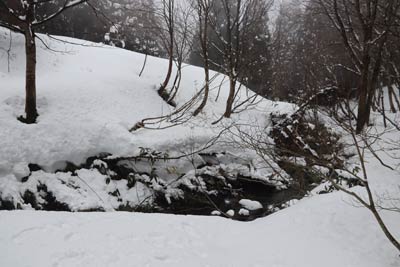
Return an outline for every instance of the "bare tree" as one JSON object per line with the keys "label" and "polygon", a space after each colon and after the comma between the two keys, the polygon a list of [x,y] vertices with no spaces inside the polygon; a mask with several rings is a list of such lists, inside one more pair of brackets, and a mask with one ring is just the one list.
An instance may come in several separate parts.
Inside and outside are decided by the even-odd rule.
{"label": "bare tree", "polygon": [[[19,119],[27,124],[35,123],[38,115],[36,104],[36,28],[45,23],[52,20],[57,17],[65,11],[88,1],[89,0],[68,0],[60,1],[52,0],[42,1],[28,0],[24,1],[0,0],[0,25],[16,32],[23,34],[25,38],[26,68],[26,83],[25,87],[26,95],[25,110],[26,116]],[[55,10],[42,17],[38,16],[37,10],[50,4],[54,4],[56,2],[62,2],[63,4]]]}
{"label": "bare tree", "polygon": [[[343,192],[350,196],[360,204],[371,212],[379,226],[391,244],[400,252],[400,243],[391,232],[382,217],[379,211],[384,210],[398,212],[399,207],[395,205],[390,207],[386,207],[381,203],[385,198],[393,201],[396,198],[387,197],[374,193],[373,189],[369,180],[369,174],[367,170],[367,155],[374,157],[383,167],[394,171],[395,169],[382,159],[379,154],[379,150],[386,151],[384,150],[398,151],[400,148],[396,143],[393,147],[393,143],[384,141],[382,145],[383,135],[393,130],[389,130],[379,131],[375,129],[372,131],[366,131],[359,134],[357,131],[358,121],[355,126],[349,99],[341,102],[342,107],[340,112],[328,114],[333,120],[334,125],[338,128],[344,131],[345,135],[350,138],[349,145],[355,149],[355,156],[360,167],[361,174],[357,171],[344,165],[342,169],[354,179],[365,189],[366,195],[350,190],[340,183],[335,180],[333,176],[335,170],[330,162],[320,160],[316,159],[319,165],[325,167],[331,171],[327,177],[335,189]],[[397,123],[391,122],[394,130],[400,131],[400,127]],[[392,158],[391,153],[384,153]],[[384,148],[380,146],[389,146]],[[324,112],[321,109],[322,115]]]}
{"label": "bare tree", "polygon": [[267,19],[267,14],[271,5],[271,1],[259,0],[250,0],[246,1],[238,0],[233,1],[227,0],[221,0],[213,2],[212,14],[209,19],[209,24],[213,31],[215,37],[210,40],[210,47],[218,52],[219,57],[223,59],[221,63],[212,61],[209,63],[220,68],[218,69],[228,76],[229,80],[229,90],[224,117],[229,118],[234,110],[234,103],[238,93],[237,85],[245,75],[243,75],[251,63],[252,59],[247,57],[246,51],[247,47],[246,40],[253,34],[252,29],[258,25],[263,24]]}
{"label": "bare tree", "polygon": [[191,18],[193,11],[193,6],[179,3],[176,5],[175,18],[175,22],[174,43],[176,44],[174,47],[174,61],[176,68],[176,72],[175,77],[170,90],[168,93],[169,96],[168,103],[173,106],[177,105],[174,99],[178,93],[182,76],[182,70],[183,64],[188,58],[190,54],[192,47],[192,22]]}
{"label": "bare tree", "polygon": [[161,16],[164,22],[165,27],[166,37],[164,40],[165,46],[167,48],[168,58],[168,67],[166,76],[163,82],[158,90],[158,93],[168,104],[170,96],[167,91],[167,87],[171,78],[172,74],[173,64],[174,60],[175,34],[175,11],[176,13],[175,4],[175,0],[162,0],[162,9]]}
{"label": "bare tree", "polygon": [[[398,161],[397,153],[400,149],[399,144],[385,138],[384,135],[393,131],[400,131],[399,124],[388,119],[393,127],[380,131],[376,127],[357,135],[355,122],[353,118],[350,100],[345,100],[340,103],[342,107],[340,112],[331,112],[313,105],[305,104],[286,116],[271,117],[271,121],[265,125],[236,125],[231,132],[237,139],[239,145],[254,150],[265,162],[269,167],[276,166],[284,166],[284,163],[295,164],[296,159],[303,161],[292,175],[294,182],[303,183],[298,171],[311,173],[318,178],[319,182],[326,181],[334,188],[350,196],[357,206],[365,207],[372,215],[389,242],[400,252],[400,242],[391,232],[381,215],[380,210],[399,212],[400,203],[398,195],[381,192],[375,192],[371,182],[367,164],[369,158],[373,157],[385,168],[395,171],[396,169],[380,157],[382,154],[389,156]],[[353,152],[351,156],[356,161],[347,162],[345,151],[351,148]],[[349,184],[361,186],[364,190],[351,190]],[[329,128],[336,129],[333,133],[321,121],[329,122]],[[282,170],[279,168],[273,168],[278,176]],[[335,132],[344,133],[340,137]],[[311,116],[317,113],[316,120]],[[309,127],[311,118],[313,127]]]}
{"label": "bare tree", "polygon": [[209,59],[208,55],[209,45],[209,36],[208,38],[209,26],[210,14],[213,3],[212,0],[197,0],[195,4],[197,9],[198,29],[198,35],[200,42],[201,50],[201,54],[203,59],[204,67],[203,65],[205,76],[205,82],[203,99],[199,107],[194,111],[193,115],[196,116],[203,110],[207,103],[209,95],[209,81],[210,83],[209,74],[210,70],[209,69]]}
{"label": "bare tree", "polygon": [[[373,191],[369,182],[365,156],[367,152],[375,157],[384,167],[394,170],[391,166],[387,164],[382,160],[373,146],[373,144],[385,133],[370,134],[366,133],[357,135],[356,126],[352,125],[352,118],[348,116],[340,117],[336,116],[335,120],[340,128],[345,130],[351,138],[352,144],[356,150],[356,156],[361,167],[361,175],[356,175],[353,170],[348,170],[360,183],[364,187],[367,194],[367,199],[363,198],[360,194],[349,190],[331,179],[330,180],[335,188],[349,195],[372,213],[378,224],[388,240],[400,251],[400,242],[394,237],[385,223],[379,212],[380,206],[377,202],[374,196]],[[351,108],[348,102],[345,109],[349,110]],[[392,208],[394,211],[398,211],[398,207]],[[329,168],[329,163],[325,165]]]}
{"label": "bare tree", "polygon": [[380,76],[384,62],[383,54],[388,43],[398,25],[397,21],[400,5],[400,1],[396,0],[385,1],[373,0],[316,0],[319,4],[323,11],[340,34],[344,46],[351,60],[352,66],[350,66],[359,77],[358,86],[358,104],[357,125],[356,130],[359,134],[368,123],[375,90],[379,86]]}

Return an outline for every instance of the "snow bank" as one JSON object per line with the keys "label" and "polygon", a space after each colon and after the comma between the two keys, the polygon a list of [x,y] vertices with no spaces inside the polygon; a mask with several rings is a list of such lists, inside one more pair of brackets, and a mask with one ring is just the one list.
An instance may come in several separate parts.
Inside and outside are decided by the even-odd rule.
{"label": "snow bank", "polygon": [[[333,267],[343,266],[362,267],[388,267],[400,265],[398,253],[387,241],[368,210],[349,205],[350,198],[340,193],[322,195],[303,201],[292,207],[262,219],[248,223],[242,223],[216,217],[203,217],[113,212],[114,213],[88,213],[22,212],[0,212],[0,266],[80,267],[129,266],[228,266]],[[386,212],[383,217],[399,237],[399,215]]]}

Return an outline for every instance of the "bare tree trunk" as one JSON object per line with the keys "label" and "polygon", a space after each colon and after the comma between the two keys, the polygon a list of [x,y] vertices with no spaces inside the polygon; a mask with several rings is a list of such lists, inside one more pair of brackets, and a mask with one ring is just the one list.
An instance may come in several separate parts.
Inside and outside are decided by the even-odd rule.
{"label": "bare tree trunk", "polygon": [[170,44],[169,51],[169,61],[167,73],[166,77],[159,90],[159,92],[160,96],[162,92],[165,92],[172,74],[173,62],[173,44]]}
{"label": "bare tree trunk", "polygon": [[395,88],[393,84],[392,86],[391,84],[390,89],[392,91],[392,95],[397,105],[397,110],[400,111],[400,103],[394,91]]}
{"label": "bare tree trunk", "polygon": [[170,98],[169,94],[166,89],[167,87],[172,74],[173,62],[173,45],[171,45],[169,53],[169,63],[166,77],[163,83],[160,87],[158,91],[158,93],[164,101],[168,103],[168,102]]}
{"label": "bare tree trunk", "polygon": [[54,1],[45,0],[41,1],[35,0],[13,1],[0,1],[0,9],[1,25],[13,31],[23,34],[25,38],[26,71],[25,78],[25,89],[26,93],[25,98],[25,109],[26,117],[22,116],[17,119],[22,122],[30,124],[35,123],[38,116],[36,104],[36,57],[35,28],[39,27],[44,24],[58,17],[65,11],[81,4],[88,2],[90,0],[65,0],[61,8],[53,11],[52,13],[41,16],[37,16],[36,11],[37,7],[40,6],[52,5]]}
{"label": "bare tree trunk", "polygon": [[224,115],[224,117],[229,118],[231,118],[230,117],[232,113],[232,109],[235,96],[235,91],[236,83],[233,77],[230,77],[230,90],[229,95],[227,100],[226,109]]}
{"label": "bare tree trunk", "polygon": [[384,97],[385,99],[384,94],[382,87],[380,90],[381,92],[380,97],[381,95],[381,104],[383,119],[385,129],[387,127],[386,116],[385,106]]}
{"label": "bare tree trunk", "polygon": [[193,114],[193,116],[197,116],[204,108],[205,107],[209,97],[209,71],[208,66],[206,67],[205,65],[204,69],[205,73],[205,81],[204,94],[202,102],[198,108],[197,108]]}
{"label": "bare tree trunk", "polygon": [[25,88],[26,92],[25,107],[26,118],[23,121],[29,124],[35,123],[38,116],[36,105],[36,49],[35,38],[34,34],[33,29],[26,30],[25,37],[26,61],[26,84]]}
{"label": "bare tree trunk", "polygon": [[[225,2],[225,10],[227,21],[227,49],[226,47],[227,54],[226,56],[227,60],[228,72],[229,76],[230,88],[229,94],[227,100],[226,108],[225,112],[223,116],[229,119],[232,113],[233,104],[235,96],[236,83],[234,75],[235,75],[235,67],[234,69],[235,64],[234,60],[237,59],[238,47],[236,47],[236,51],[234,51],[233,42],[233,34],[236,39],[236,45],[239,40],[239,22],[238,18],[240,15],[240,0],[237,0],[237,9],[236,20],[231,22],[232,16],[228,1]],[[236,26],[236,32],[234,27]]]}
{"label": "bare tree trunk", "polygon": [[397,110],[394,103],[393,98],[395,97],[392,86],[389,83],[387,86],[388,90],[389,100],[390,108],[392,113],[396,113],[397,111]]}
{"label": "bare tree trunk", "polygon": [[[207,103],[209,95],[209,65],[208,50],[209,46],[208,39],[208,30],[209,10],[210,8],[208,3],[199,1],[198,4],[199,24],[200,22],[199,29],[199,35],[201,44],[203,60],[204,60],[205,83],[203,100],[199,107],[194,111],[193,115],[196,116],[203,110]],[[201,24],[204,19],[204,25]]]}
{"label": "bare tree trunk", "polygon": [[371,87],[368,93],[367,101],[366,106],[366,120],[365,125],[368,125],[369,123],[370,116],[373,102],[373,97],[375,93],[375,87],[372,88]]}
{"label": "bare tree trunk", "polygon": [[164,0],[163,3],[163,15],[167,25],[168,34],[169,40],[168,47],[169,61],[167,73],[166,77],[164,81],[161,85],[158,91],[158,93],[161,97],[162,99],[168,103],[170,97],[166,89],[170,80],[172,73],[173,64],[174,48],[174,15],[175,17],[174,10],[174,0]]}
{"label": "bare tree trunk", "polygon": [[357,126],[356,129],[357,134],[361,133],[364,127],[367,123],[368,118],[367,117],[367,112],[366,101],[367,97],[363,92],[360,96],[358,104]]}
{"label": "bare tree trunk", "polygon": [[372,97],[373,97],[372,104],[372,106],[371,107],[374,112],[376,112],[379,106],[379,92],[378,95],[378,99],[376,93],[377,92],[375,92]]}
{"label": "bare tree trunk", "polygon": [[400,250],[400,244],[394,237],[390,232],[386,226],[378,212],[375,207],[375,205],[372,205],[370,209],[377,221],[380,227],[389,241],[396,247],[399,252]]}
{"label": "bare tree trunk", "polygon": [[356,132],[357,134],[361,133],[364,127],[368,124],[369,118],[369,114],[370,104],[368,107],[369,92],[369,88],[368,83],[369,77],[368,73],[369,73],[370,58],[367,51],[363,52],[367,54],[365,56],[364,54],[363,62],[362,66],[363,66],[362,74],[360,79],[359,88],[359,93],[358,108],[357,119]]}
{"label": "bare tree trunk", "polygon": [[141,70],[139,74],[139,76],[140,78],[145,68],[147,61],[147,59],[148,55],[146,51],[144,62]]}

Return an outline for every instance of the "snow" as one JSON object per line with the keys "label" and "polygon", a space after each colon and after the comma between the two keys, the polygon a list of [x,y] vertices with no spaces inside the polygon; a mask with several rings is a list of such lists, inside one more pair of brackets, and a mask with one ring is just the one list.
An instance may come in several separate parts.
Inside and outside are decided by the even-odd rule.
{"label": "snow", "polygon": [[[117,48],[69,38],[55,37],[69,42],[61,42],[42,35],[41,39],[53,50],[46,49],[38,40],[37,79],[38,124],[24,125],[15,119],[24,113],[24,42],[21,35],[13,34],[10,67],[8,72],[7,52],[0,48],[0,166],[11,166],[11,169],[0,167],[0,173],[10,173],[14,165],[27,162],[38,164],[51,172],[67,161],[77,165],[83,162],[86,158],[105,152],[120,156],[137,155],[140,147],[150,147],[154,149],[180,151],[192,146],[199,147],[217,135],[225,127],[235,121],[251,119],[263,123],[266,119],[265,112],[272,110],[293,110],[293,105],[265,100],[245,112],[214,126],[211,124],[223,115],[229,86],[223,75],[211,74],[217,78],[209,85],[212,89],[209,101],[204,112],[190,123],[163,130],[152,130],[142,129],[130,134],[129,129],[142,119],[169,114],[174,110],[158,96],[157,90],[164,78],[169,63],[165,60],[149,56],[143,75],[138,77],[144,61],[144,55]],[[202,88],[204,73],[202,69],[184,65],[181,86],[176,99],[178,106],[182,106]],[[9,32],[0,27],[0,47],[9,47]],[[219,98],[215,101],[220,84],[222,86]],[[240,95],[242,100],[247,96],[244,89]],[[165,122],[154,126],[165,126]],[[201,98],[192,110],[200,104]],[[190,140],[196,139],[196,145]]]}
{"label": "snow", "polygon": [[[16,206],[23,202],[21,199],[27,190],[33,193],[38,201],[38,205],[43,205],[45,196],[43,191],[37,192],[36,188],[45,185],[48,191],[50,191],[57,200],[62,203],[66,203],[71,211],[81,211],[99,209],[107,211],[111,211],[122,205],[133,204],[131,205],[150,204],[152,199],[152,192],[140,182],[137,182],[134,187],[128,189],[126,180],[110,180],[108,184],[105,183],[106,176],[102,175],[96,170],[89,170],[83,169],[78,171],[75,175],[60,172],[54,173],[48,173],[41,171],[32,172],[28,181],[21,183],[19,179],[12,175],[1,177],[0,186],[0,195],[6,200],[12,201]],[[118,195],[114,195],[113,192],[118,192]],[[28,209],[32,209],[32,207],[24,207]]]}
{"label": "snow", "polygon": [[231,209],[227,211],[226,214],[227,216],[232,217],[235,215],[235,211]]}
{"label": "snow", "polygon": [[218,216],[222,215],[221,214],[221,212],[217,210],[215,210],[211,212],[211,215]]}
{"label": "snow", "polygon": [[[261,125],[268,121],[266,114],[273,110],[285,112],[294,108],[294,105],[263,100],[248,110],[216,125],[211,124],[220,118],[224,112],[228,88],[227,79],[216,73],[210,74],[215,78],[210,85],[211,91],[208,103],[203,113],[186,124],[162,130],[140,129],[134,133],[128,132],[130,128],[143,119],[170,114],[174,109],[164,102],[156,91],[164,78],[168,65],[166,60],[149,56],[143,74],[138,77],[143,65],[144,55],[117,48],[70,38],[39,36],[51,49],[50,51],[38,40],[37,71],[37,100],[39,115],[38,124],[28,125],[19,122],[16,118],[24,113],[24,78],[25,72],[24,41],[21,35],[13,34],[9,63],[7,51],[0,48],[0,182],[1,194],[7,196],[17,206],[25,190],[36,191],[36,187],[43,184],[52,188],[57,196],[68,201],[72,210],[88,210],[100,208],[106,210],[111,210],[116,207],[118,198],[110,195],[117,191],[124,192],[123,204],[139,205],[143,200],[148,198],[148,194],[141,184],[128,190],[122,183],[113,182],[105,186],[105,177],[96,171],[78,177],[72,174],[56,174],[52,172],[65,168],[69,162],[79,166],[88,158],[105,152],[115,156],[137,156],[144,147],[165,152],[172,156],[199,150],[207,144],[224,129],[233,123],[255,121]],[[178,107],[184,105],[202,88],[204,72],[201,68],[186,65],[183,69],[181,86],[176,99]],[[227,171],[266,179],[273,172],[273,168],[258,167],[251,171],[239,164],[227,164],[223,166]],[[44,171],[31,175],[35,178],[27,184],[21,183],[21,179],[29,175],[28,164],[36,164],[42,167]],[[8,47],[10,37],[8,32],[0,27],[0,47]],[[173,198],[180,198],[181,190],[169,189],[164,192],[168,202]],[[166,167],[158,170],[160,176],[176,179],[180,174],[171,175]],[[223,151],[229,149],[233,154],[235,148],[227,147],[222,143],[212,149]],[[244,90],[239,94],[241,102],[251,92]],[[200,103],[201,99],[186,113],[191,114]],[[238,149],[241,158],[251,153]],[[154,125],[158,127],[171,125],[166,122]],[[184,159],[179,164],[188,165],[188,160]],[[74,186],[79,186],[80,190],[74,190]],[[259,164],[265,165],[260,159]]]}
{"label": "snow", "polygon": [[238,213],[240,215],[245,216],[249,216],[250,213],[249,210],[241,208]]}
{"label": "snow", "polygon": [[239,202],[240,206],[241,205],[248,210],[256,210],[264,208],[260,202],[247,199],[241,199]]}
{"label": "snow", "polygon": [[[83,266],[87,267],[116,266],[226,266],[335,267],[341,266],[384,267],[400,266],[400,259],[397,252],[387,241],[371,215],[367,210],[350,204],[349,197],[341,193],[333,193],[302,200],[297,204],[265,218],[246,223],[228,220],[218,217],[185,216],[115,212],[109,213],[69,213],[17,211],[12,212],[0,211],[0,266],[60,266]],[[384,218],[390,228],[395,230],[396,237],[400,237],[398,213],[382,212]]]}
{"label": "snow", "polygon": [[[0,266],[36,266],[47,267],[80,266],[91,267],[114,266],[229,266],[326,267],[350,266],[355,267],[391,267],[400,266],[399,252],[388,242],[371,213],[341,191],[322,195],[311,195],[268,217],[245,223],[214,216],[203,217],[115,212],[91,213],[40,212],[32,211],[0,211]],[[48,171],[33,172],[26,185],[27,189],[44,181],[60,199],[64,199],[76,210],[101,205],[104,210],[112,210],[117,201],[109,193],[116,189],[124,190],[126,181],[112,181],[105,187],[99,179],[106,178],[96,170],[80,170],[77,177],[67,173],[53,173],[49,171],[64,165],[66,161],[81,163],[88,157],[105,151],[119,156],[136,154],[140,147],[149,147],[181,150],[188,147],[199,146],[220,131],[220,126],[210,126],[223,112],[227,85],[223,84],[219,101],[214,101],[218,89],[212,90],[208,109],[191,123],[162,131],[142,130],[130,134],[128,129],[141,119],[169,113],[172,109],[158,97],[156,90],[164,75],[167,63],[163,60],[150,57],[142,77],[137,77],[143,62],[143,55],[101,45],[64,38],[81,46],[58,42],[42,36],[53,48],[64,53],[45,50],[42,45],[38,50],[38,86],[39,124],[27,125],[17,122],[16,117],[23,114],[24,72],[23,42],[20,36],[14,35],[9,74],[6,53],[0,49],[0,191],[3,198],[20,195],[24,190],[20,188],[20,181],[28,172],[27,163],[36,163],[45,167]],[[400,191],[398,152],[387,145],[398,146],[400,137],[397,131],[388,131],[373,144],[380,147],[378,153],[386,163],[396,167],[394,171],[383,167],[375,157],[366,153],[367,171],[374,196],[386,195],[387,199],[398,198]],[[181,106],[201,88],[203,70],[186,65],[177,102]],[[264,100],[256,107],[234,117],[230,122],[242,120],[247,122],[264,121],[268,112],[278,110],[287,111],[293,109],[292,105]],[[380,214],[395,237],[400,240],[400,213],[380,210]],[[136,203],[150,193],[138,183],[133,192],[122,192],[124,203],[131,202]],[[260,206],[253,201],[242,199],[239,214]],[[0,47],[8,47],[8,32],[0,29]],[[378,116],[374,120],[377,131],[382,131],[382,120]],[[354,186],[353,191],[365,197],[365,188]],[[212,87],[218,88],[223,76],[219,76]],[[71,190],[60,189],[63,183],[68,182]],[[381,199],[382,204],[391,204],[386,199]],[[234,210],[226,212],[234,217]],[[226,165],[231,170],[238,167]],[[193,144],[194,139],[201,144]],[[96,160],[95,165],[103,164]],[[78,184],[79,190],[73,189]]]}
{"label": "snow", "polygon": [[16,177],[20,182],[22,178],[29,176],[30,172],[30,170],[27,163],[19,163],[15,165],[14,164],[13,170],[14,171],[12,171],[15,177]]}

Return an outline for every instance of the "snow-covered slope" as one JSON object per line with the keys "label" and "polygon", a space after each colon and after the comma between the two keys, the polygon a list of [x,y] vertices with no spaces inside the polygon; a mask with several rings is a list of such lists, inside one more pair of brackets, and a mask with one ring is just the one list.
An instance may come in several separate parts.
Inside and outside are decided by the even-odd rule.
{"label": "snow-covered slope", "polygon": [[[25,192],[36,192],[41,185],[50,190],[56,199],[69,204],[71,210],[116,209],[122,204],[139,205],[149,196],[149,191],[138,183],[136,187],[127,186],[127,179],[110,182],[96,170],[83,170],[76,173],[53,173],[57,170],[64,170],[69,163],[76,165],[87,163],[88,158],[104,153],[111,154],[115,157],[140,155],[142,148],[164,152],[171,156],[184,154],[200,149],[217,136],[227,140],[227,136],[220,136],[221,130],[235,121],[261,125],[267,122],[271,111],[289,111],[295,107],[286,103],[276,103],[259,97],[247,110],[213,125],[223,115],[229,89],[226,77],[217,73],[212,73],[211,93],[203,114],[185,121],[199,105],[202,98],[198,97],[189,109],[173,117],[182,117],[186,123],[162,130],[141,129],[132,133],[128,130],[141,120],[170,114],[190,102],[203,86],[204,71],[200,68],[187,65],[183,67],[181,84],[175,101],[178,106],[174,109],[162,100],[157,91],[166,74],[168,63],[165,59],[149,57],[142,75],[138,77],[144,62],[144,55],[116,48],[69,38],[39,35],[37,59],[37,89],[39,116],[37,124],[26,125],[16,119],[24,113],[24,80],[25,68],[24,41],[21,35],[11,33],[0,28],[0,124],[0,197],[13,203],[14,207],[25,206]],[[145,170],[135,167],[136,172],[147,173],[154,167],[158,171],[154,174],[171,183],[183,174],[193,175],[195,171],[189,172],[193,167],[192,162],[185,157],[179,162],[175,161],[168,166],[151,166],[145,163]],[[242,86],[237,99],[238,103],[255,94]],[[210,148],[218,152],[236,152],[233,147],[221,145]],[[259,168],[257,175],[266,180],[271,175],[270,168]],[[169,122],[150,124],[151,128],[170,126]],[[41,171],[34,171],[31,164],[40,165]],[[173,189],[177,198],[181,191]],[[166,193],[168,199],[172,192],[168,189]],[[122,201],[115,192],[123,194]],[[11,41],[10,53],[6,53]],[[77,187],[85,188],[79,193]],[[42,199],[39,192],[35,197]],[[240,151],[239,158],[245,154]]]}
{"label": "snow-covered slope", "polygon": [[[178,147],[190,138],[196,137],[199,142],[208,140],[212,136],[217,134],[218,129],[211,127],[211,123],[219,118],[223,113],[228,91],[226,80],[221,74],[212,83],[213,89],[206,110],[207,114],[185,125],[161,131],[144,130],[131,134],[128,130],[137,122],[145,118],[169,114],[173,110],[156,93],[165,76],[167,67],[167,60],[149,57],[142,77],[138,75],[143,65],[144,55],[120,49],[68,38],[61,38],[71,43],[61,42],[44,36],[40,37],[52,50],[47,49],[39,40],[37,87],[39,123],[34,125],[23,125],[14,118],[23,114],[24,104],[24,42],[21,35],[13,34],[8,73],[7,50],[9,46],[9,33],[0,27],[0,47],[6,50],[0,49],[0,174],[9,172],[13,165],[21,162],[38,164],[44,167],[51,167],[58,162],[69,161],[79,164],[87,157],[103,152],[121,155],[137,154],[137,147]],[[196,67],[184,66],[181,86],[176,100],[179,106],[190,100],[203,85],[203,70]],[[251,118],[262,121],[266,114],[255,110],[239,115],[247,119]],[[265,100],[255,107],[262,111],[269,109],[276,109],[277,103]],[[217,103],[215,100],[221,84],[220,96]],[[291,106],[281,102],[283,109]],[[246,95],[243,89],[242,100]]]}

